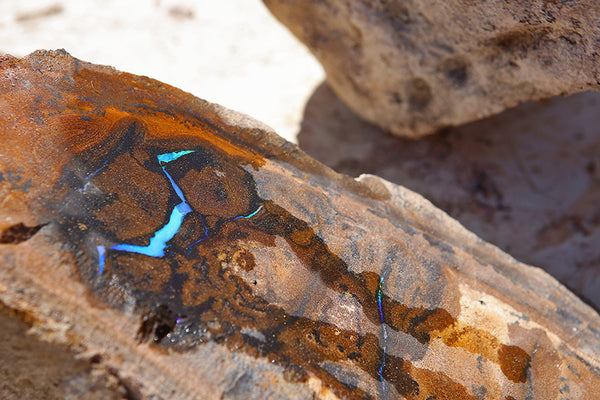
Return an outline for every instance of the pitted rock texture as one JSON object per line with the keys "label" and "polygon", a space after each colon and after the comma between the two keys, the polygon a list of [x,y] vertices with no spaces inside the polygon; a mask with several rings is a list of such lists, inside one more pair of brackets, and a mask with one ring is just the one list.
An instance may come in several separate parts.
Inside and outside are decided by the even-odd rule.
{"label": "pitted rock texture", "polygon": [[311,49],[326,70],[328,82],[336,93],[350,108],[364,119],[396,135],[415,138],[433,133],[443,127],[459,125],[491,115],[522,102],[598,88],[600,79],[600,3],[593,1],[549,1],[543,0],[513,1],[494,0],[490,1],[372,0],[328,1],[264,0],[274,15]]}
{"label": "pitted rock texture", "polygon": [[326,168],[257,122],[155,81],[82,62],[62,52],[36,52],[24,59],[0,58],[0,228],[3,236],[18,238],[0,244],[0,302],[31,323],[40,338],[64,344],[81,359],[99,360],[97,367],[111,372],[130,397],[175,399],[268,398],[295,399],[522,399],[532,396],[546,399],[595,398],[600,380],[600,316],[545,272],[520,263],[475,236],[417,194],[371,175],[353,179]]}
{"label": "pitted rock texture", "polygon": [[38,399],[75,400],[84,398],[91,400],[123,400],[132,398],[131,394],[110,371],[96,367],[101,364],[102,359],[98,355],[84,358],[78,357],[76,352],[63,346],[54,344],[38,339],[37,335],[28,332],[32,324],[24,321],[22,316],[7,310],[0,304],[0,339],[3,344],[0,348],[0,397],[4,400]]}

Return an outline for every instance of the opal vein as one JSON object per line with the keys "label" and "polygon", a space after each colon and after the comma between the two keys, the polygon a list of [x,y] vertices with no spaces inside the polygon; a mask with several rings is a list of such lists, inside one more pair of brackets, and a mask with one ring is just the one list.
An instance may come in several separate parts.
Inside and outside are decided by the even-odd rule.
{"label": "opal vein", "polygon": [[149,246],[141,246],[126,244],[118,244],[111,247],[114,250],[125,251],[133,253],[137,253],[154,257],[163,257],[165,248],[167,247],[167,242],[171,240],[179,230],[183,222],[185,215],[192,211],[188,204],[183,202],[174,207],[168,223],[155,233],[155,234],[150,240]]}
{"label": "opal vein", "polygon": [[101,275],[104,269],[105,262],[105,258],[106,254],[105,247],[101,245],[98,245],[97,248],[98,253],[99,257],[99,268],[98,275]]}
{"label": "opal vein", "polygon": [[169,180],[174,190],[182,202],[175,206],[170,216],[168,223],[156,232],[154,236],[150,239],[150,243],[146,246],[141,246],[126,244],[118,244],[111,247],[112,250],[124,251],[146,255],[154,257],[163,257],[167,242],[171,240],[178,232],[183,222],[185,216],[192,211],[184,196],[182,191],[170,175],[166,170],[164,165],[179,158],[184,155],[194,152],[193,150],[182,151],[162,154],[156,156],[159,162],[163,171]]}
{"label": "opal vein", "polygon": [[[180,228],[186,215],[193,211],[185,198],[182,190],[169,173],[165,170],[165,165],[187,154],[195,152],[194,150],[185,150],[169,153],[159,154],[157,158],[163,172],[164,172],[177,196],[181,199],[181,203],[177,204],[173,209],[167,223],[155,233],[146,246],[142,246],[123,243],[114,245],[110,249],[112,250],[123,251],[145,255],[153,257],[164,257],[168,242],[176,235]],[[104,269],[106,250],[104,246],[98,245],[97,249],[99,257],[99,268],[98,275],[101,275]],[[230,220],[235,221],[241,218],[248,219],[256,215],[263,208],[261,204],[254,212],[247,215],[240,215]],[[205,229],[205,237],[193,243],[190,248],[196,244],[209,237],[208,230],[202,217],[201,219]],[[100,170],[89,175],[92,176]]]}
{"label": "opal vein", "polygon": [[381,346],[382,350],[382,359],[380,367],[378,371],[379,378],[382,383],[382,393],[384,397],[385,395],[386,387],[385,380],[383,376],[383,370],[385,366],[386,360],[386,352],[387,348],[386,344],[387,338],[387,331],[383,311],[382,304],[383,286],[383,282],[385,275],[382,275],[378,283],[377,294],[377,299],[380,317],[381,322],[381,326],[383,333],[383,342]]}

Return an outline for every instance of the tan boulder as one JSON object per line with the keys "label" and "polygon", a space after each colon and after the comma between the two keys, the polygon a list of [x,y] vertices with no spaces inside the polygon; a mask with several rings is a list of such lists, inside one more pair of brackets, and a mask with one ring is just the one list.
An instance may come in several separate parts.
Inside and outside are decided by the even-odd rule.
{"label": "tan boulder", "polygon": [[599,88],[600,78],[600,3],[593,1],[486,1],[358,0],[344,1],[264,0],[266,4],[277,18],[290,28],[297,37],[308,46],[326,70],[328,82],[336,93],[350,108],[364,119],[396,135],[414,138],[433,133],[443,127],[459,125],[494,114],[523,102]]}

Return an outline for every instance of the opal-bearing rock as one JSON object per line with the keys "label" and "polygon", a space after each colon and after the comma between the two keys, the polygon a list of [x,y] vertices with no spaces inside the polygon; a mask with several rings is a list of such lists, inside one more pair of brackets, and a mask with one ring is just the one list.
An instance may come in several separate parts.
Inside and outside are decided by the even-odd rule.
{"label": "opal-bearing rock", "polygon": [[315,161],[259,123],[155,81],[79,61],[62,51],[34,53],[20,60],[6,55],[0,62],[0,303],[19,311],[49,336],[82,354],[101,354],[104,365],[140,398],[187,398],[507,399],[593,399],[600,381],[600,317],[545,272],[519,263],[467,231],[420,196],[370,175],[355,179],[338,174]]}

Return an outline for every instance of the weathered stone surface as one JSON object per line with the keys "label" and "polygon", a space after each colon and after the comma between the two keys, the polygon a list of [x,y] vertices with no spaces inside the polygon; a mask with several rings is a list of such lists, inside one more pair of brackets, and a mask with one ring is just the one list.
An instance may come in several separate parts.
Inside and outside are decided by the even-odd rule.
{"label": "weathered stone surface", "polygon": [[124,388],[128,398],[291,398],[523,399],[529,396],[547,399],[599,397],[595,389],[600,382],[600,317],[545,272],[519,263],[469,232],[417,194],[371,175],[355,180],[324,167],[253,120],[198,99],[159,82],[78,61],[63,52],[37,52],[21,60],[6,56],[0,60],[0,228],[4,239],[0,247],[0,302],[30,322],[37,338],[57,342],[117,380],[112,392]]}
{"label": "weathered stone surface", "polygon": [[495,116],[416,141],[393,137],[374,126],[362,121],[338,99],[327,86],[322,85],[307,104],[302,129],[298,137],[300,145],[309,154],[337,171],[351,175],[366,172],[374,174],[422,194],[483,239],[497,245],[521,261],[543,268],[600,311],[600,128],[600,92],[588,92],[538,103],[527,103]]}
{"label": "weathered stone surface", "polygon": [[101,356],[77,358],[77,352],[63,345],[54,344],[44,340],[37,340],[35,335],[27,334],[32,324],[23,320],[24,315],[15,315],[0,304],[0,339],[2,343],[0,350],[0,397],[4,400],[37,399],[63,399],[118,400],[127,398],[127,388],[118,381],[117,377],[104,368],[95,368],[101,361]]}
{"label": "weathered stone surface", "polygon": [[308,46],[324,66],[331,86],[344,102],[362,118],[397,135],[408,137],[418,137],[432,133],[443,127],[464,124],[499,112],[521,102],[598,88],[600,77],[600,3],[593,1],[558,1],[532,0],[519,2],[498,0],[476,2],[460,0],[443,1],[401,0],[304,1],[296,0],[263,0],[275,16],[292,30],[296,36]]}

